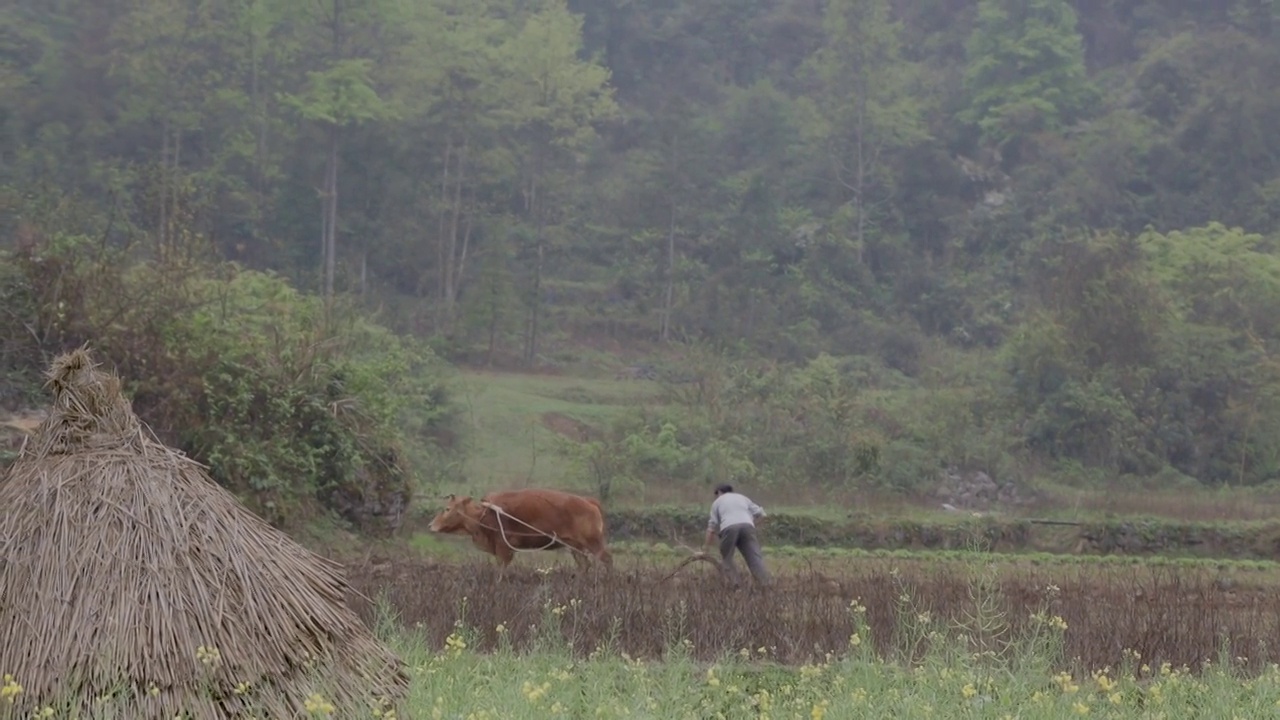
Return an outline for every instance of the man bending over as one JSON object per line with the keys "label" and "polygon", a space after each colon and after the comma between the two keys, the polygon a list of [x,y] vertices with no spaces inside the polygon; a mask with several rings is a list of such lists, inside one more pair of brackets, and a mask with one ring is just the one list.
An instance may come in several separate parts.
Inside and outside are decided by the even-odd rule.
{"label": "man bending over", "polygon": [[710,547],[718,530],[723,565],[734,587],[740,586],[738,573],[733,558],[735,548],[741,553],[755,581],[762,586],[769,585],[769,576],[765,568],[755,524],[756,518],[763,518],[767,514],[761,507],[742,494],[735,492],[730,484],[720,484],[714,490],[715,499],[711,508],[705,544]]}

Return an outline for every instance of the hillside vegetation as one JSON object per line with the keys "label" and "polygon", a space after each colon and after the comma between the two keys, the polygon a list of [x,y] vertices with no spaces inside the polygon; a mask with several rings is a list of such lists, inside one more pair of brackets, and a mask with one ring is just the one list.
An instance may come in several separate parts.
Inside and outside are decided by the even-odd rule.
{"label": "hillside vegetation", "polygon": [[[398,526],[415,491],[540,481],[584,488],[626,503],[704,497],[707,484],[730,477],[790,499],[929,496],[941,478],[983,476],[1005,489],[1103,488],[1129,500],[1208,487],[1265,489],[1280,477],[1280,143],[1280,12],[1269,3],[1054,0],[730,0],[605,2],[598,0],[348,0],[302,4],[281,0],[14,0],[0,9],[0,396],[9,407],[39,403],[39,373],[52,354],[88,341],[128,379],[141,416],[279,523],[320,506],[365,527]],[[613,380],[629,365],[650,368]]]}

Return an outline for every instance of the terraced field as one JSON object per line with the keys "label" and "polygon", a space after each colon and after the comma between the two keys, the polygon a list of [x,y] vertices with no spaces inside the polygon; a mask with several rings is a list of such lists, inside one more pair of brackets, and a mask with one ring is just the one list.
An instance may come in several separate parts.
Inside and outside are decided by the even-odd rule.
{"label": "terraced field", "polygon": [[867,640],[884,659],[900,658],[905,642],[919,654],[956,632],[991,650],[1031,631],[1047,616],[1065,621],[1063,666],[1077,673],[1121,666],[1135,652],[1149,662],[1198,667],[1226,656],[1241,669],[1257,672],[1280,659],[1280,646],[1270,641],[1280,630],[1280,576],[1275,567],[1170,566],[1147,563],[1087,562],[1042,564],[994,556],[902,556],[786,559],[769,556],[777,584],[767,592],[728,589],[712,565],[698,562],[675,572],[680,563],[674,554],[622,552],[616,572],[577,574],[565,564],[515,565],[503,576],[486,560],[445,562],[383,559],[353,570],[356,585],[368,598],[382,598],[405,624],[418,629],[428,643],[441,643],[462,624],[477,628],[472,649],[494,649],[507,642],[515,649],[533,649],[548,608],[558,608],[565,640],[584,656],[602,642],[634,657],[661,658],[671,643],[688,638],[693,656],[705,661],[764,646],[774,661],[795,665],[816,662],[845,648],[859,621],[849,613],[850,603],[866,607]]}
{"label": "terraced field", "polygon": [[[439,718],[644,717],[874,718],[1271,717],[1280,699],[1280,534],[1262,494],[1200,492],[1160,496],[1078,490],[1068,506],[1061,491],[1042,507],[985,514],[949,513],[923,502],[863,495],[842,503],[768,498],[775,522],[764,529],[765,554],[777,583],[768,591],[729,589],[712,563],[687,561],[701,531],[705,504],[700,496],[669,488],[664,506],[617,503],[607,510],[616,571],[577,574],[564,553],[523,553],[504,575],[465,539],[423,532],[433,501],[424,501],[403,545],[349,564],[358,607],[370,622],[394,617],[395,641],[415,669],[414,716]],[[474,397],[473,453],[466,492],[525,485],[567,486],[564,460],[548,450],[563,439],[590,434],[636,402],[656,402],[656,386],[642,382],[476,375],[486,388]],[[1074,524],[1034,525],[1036,517]]]}

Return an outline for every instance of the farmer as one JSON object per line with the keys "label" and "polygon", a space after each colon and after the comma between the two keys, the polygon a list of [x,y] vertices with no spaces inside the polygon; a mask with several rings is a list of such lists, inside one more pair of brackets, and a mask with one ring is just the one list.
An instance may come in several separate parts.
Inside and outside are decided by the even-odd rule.
{"label": "farmer", "polygon": [[768,585],[769,577],[764,564],[754,519],[765,517],[766,513],[761,507],[742,494],[735,492],[730,484],[720,484],[714,490],[715,500],[711,507],[705,545],[711,546],[718,530],[723,565],[735,587],[740,585],[733,555],[735,548],[741,553],[755,581],[762,586]]}

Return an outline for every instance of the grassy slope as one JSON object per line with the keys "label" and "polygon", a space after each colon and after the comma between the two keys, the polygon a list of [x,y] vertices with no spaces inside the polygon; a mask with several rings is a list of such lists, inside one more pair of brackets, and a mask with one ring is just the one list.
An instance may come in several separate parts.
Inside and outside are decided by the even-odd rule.
{"label": "grassy slope", "polygon": [[[480,494],[494,489],[532,486],[555,487],[592,492],[576,474],[561,449],[566,440],[543,422],[547,414],[557,414],[603,430],[617,416],[639,405],[661,403],[659,384],[644,381],[462,370],[456,398],[464,409],[468,455],[463,483],[441,488],[442,493]],[[1001,510],[998,514],[1092,521],[1107,519],[1168,518],[1218,523],[1243,520],[1270,520],[1280,505],[1267,491],[1188,489],[1169,490],[1047,487],[1039,507]],[[855,515],[880,521],[909,520],[935,525],[968,519],[969,513],[945,512],[934,498],[910,499],[863,491],[834,496],[803,488],[755,489],[750,494],[775,513],[803,513],[840,523]],[[665,506],[704,507],[705,487],[645,487],[640,493],[621,494],[611,502],[616,506]],[[417,552],[443,558],[468,559],[478,552],[461,538],[443,538],[419,531],[409,541]],[[1077,541],[1075,528],[1038,527],[1041,548],[1058,548],[1067,553]],[[521,564],[549,565],[570,560],[546,554],[528,553],[517,556]],[[419,497],[418,508],[429,515],[440,505],[440,497]]]}
{"label": "grassy slope", "polygon": [[[464,408],[468,457],[464,470],[466,483],[441,487],[439,492],[479,495],[491,490],[515,487],[536,486],[586,490],[573,481],[568,459],[556,449],[563,439],[543,422],[547,413],[556,413],[601,429],[622,412],[641,403],[657,402],[658,384],[650,382],[465,370],[461,371],[457,400]],[[439,537],[427,532],[416,532],[408,542],[419,553],[447,560],[474,560],[480,555],[464,537]],[[562,553],[522,553],[516,557],[517,564],[547,567],[572,560]],[[418,498],[419,506],[429,509],[439,504],[439,497]]]}
{"label": "grassy slope", "polygon": [[[614,419],[635,407],[661,403],[661,388],[656,382],[463,370],[457,401],[463,406],[469,454],[465,467],[466,483],[441,488],[443,493],[480,494],[494,489],[531,486],[553,486],[592,492],[575,475],[568,459],[557,449],[565,440],[542,421],[549,412],[563,415],[601,430]],[[759,488],[751,494],[774,511],[802,512],[833,520],[844,520],[852,511],[871,511],[891,515],[920,513],[920,509],[898,500],[861,495],[836,498],[815,495],[807,489],[788,488],[774,491]],[[703,505],[706,492],[703,487],[650,487],[638,496],[622,494],[614,501],[622,505]],[[925,510],[925,514],[955,520],[952,515]]]}
{"label": "grassy slope", "polygon": [[[613,419],[637,405],[661,403],[659,385],[654,382],[463,370],[457,400],[464,408],[470,452],[465,468],[466,484],[444,488],[444,492],[482,492],[503,487],[540,486],[584,487],[576,483],[568,461],[556,448],[564,439],[544,424],[544,415],[555,412],[601,429]],[[1109,517],[1159,517],[1203,521],[1244,520],[1270,520],[1280,511],[1280,494],[1263,490],[1233,489],[1177,489],[1156,492],[1149,488],[1086,488],[1046,487],[1046,506],[1033,509],[1031,515],[1064,519],[1093,520]],[[841,497],[819,496],[804,488],[790,488],[775,494],[762,489],[752,493],[776,510],[803,511],[834,520],[844,520],[851,513],[869,513],[879,517],[955,521],[958,516],[941,510],[938,503],[860,492]],[[703,488],[649,488],[644,498],[618,498],[622,504],[685,504],[702,501]]]}
{"label": "grassy slope", "polygon": [[542,375],[472,371],[463,371],[458,400],[463,405],[470,453],[465,469],[468,480],[465,487],[446,488],[446,492],[461,491],[474,493],[507,487],[532,485],[570,486],[568,460],[555,450],[560,437],[543,423],[547,413],[558,413],[595,427],[603,427],[628,408],[647,402],[657,402],[659,387],[655,383],[643,381],[623,381]]}

